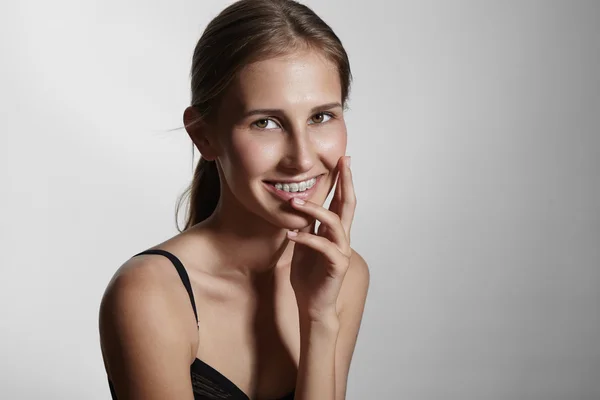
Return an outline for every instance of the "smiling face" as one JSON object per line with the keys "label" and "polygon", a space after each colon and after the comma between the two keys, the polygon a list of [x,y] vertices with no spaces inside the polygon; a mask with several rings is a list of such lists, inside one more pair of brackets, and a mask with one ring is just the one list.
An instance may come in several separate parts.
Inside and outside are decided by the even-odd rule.
{"label": "smiling face", "polygon": [[313,222],[309,217],[294,210],[288,203],[290,198],[296,196],[322,205],[335,182],[337,161],[345,154],[347,140],[345,123],[343,118],[342,93],[338,70],[335,65],[316,52],[307,50],[250,64],[243,68],[225,93],[216,117],[210,130],[223,188],[223,204],[236,204],[280,228],[300,229]]}

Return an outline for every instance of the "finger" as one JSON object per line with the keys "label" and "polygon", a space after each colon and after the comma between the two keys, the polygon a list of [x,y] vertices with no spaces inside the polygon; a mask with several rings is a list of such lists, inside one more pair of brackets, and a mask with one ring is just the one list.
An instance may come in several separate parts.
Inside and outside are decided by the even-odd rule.
{"label": "finger", "polygon": [[350,232],[355,212],[356,204],[356,198],[350,166],[350,157],[347,157],[344,163],[344,167],[340,169],[341,181],[341,193],[340,214],[340,219],[348,238],[350,237]]}
{"label": "finger", "polygon": [[348,256],[340,252],[338,248],[330,241],[323,237],[303,232],[288,231],[288,238],[292,241],[306,246],[324,255],[330,264],[336,266],[342,266],[347,264]]}
{"label": "finger", "polygon": [[334,195],[330,204],[329,210],[339,215],[340,213],[342,192],[341,191],[340,167],[341,162],[338,162],[336,178]]}
{"label": "finger", "polygon": [[301,200],[297,198],[295,198],[290,201],[292,207],[309,215],[320,221],[322,225],[325,225],[332,238],[333,241],[341,251],[346,252],[349,246],[347,237],[338,215],[313,202]]}

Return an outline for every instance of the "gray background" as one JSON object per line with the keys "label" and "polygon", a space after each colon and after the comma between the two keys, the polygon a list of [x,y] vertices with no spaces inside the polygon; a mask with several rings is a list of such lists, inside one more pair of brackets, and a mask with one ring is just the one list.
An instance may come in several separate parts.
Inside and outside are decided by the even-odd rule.
{"label": "gray background", "polygon": [[[306,1],[339,33],[350,55],[355,79],[348,115],[349,145],[359,203],[353,230],[353,245],[370,263],[372,283],[363,324],[350,375],[348,399],[600,400],[600,1]],[[109,393],[99,347],[97,313],[101,294],[116,268],[130,256],[174,234],[174,202],[192,177],[191,143],[183,130],[166,132],[182,125],[182,113],[189,100],[188,76],[193,48],[206,24],[228,1],[20,1],[0,5],[0,180],[0,266],[0,399],[109,399]]]}

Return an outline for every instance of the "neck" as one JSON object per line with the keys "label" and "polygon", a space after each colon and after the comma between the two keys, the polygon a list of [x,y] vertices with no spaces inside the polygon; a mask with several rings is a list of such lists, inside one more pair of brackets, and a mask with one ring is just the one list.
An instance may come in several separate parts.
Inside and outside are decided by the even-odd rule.
{"label": "neck", "polygon": [[197,229],[204,231],[207,235],[210,245],[216,252],[219,268],[223,272],[237,272],[249,277],[274,271],[278,268],[290,264],[294,243],[288,240],[286,235],[287,229],[283,229],[272,224],[247,210],[243,205],[226,201],[222,197],[215,211],[209,218],[198,225]]}

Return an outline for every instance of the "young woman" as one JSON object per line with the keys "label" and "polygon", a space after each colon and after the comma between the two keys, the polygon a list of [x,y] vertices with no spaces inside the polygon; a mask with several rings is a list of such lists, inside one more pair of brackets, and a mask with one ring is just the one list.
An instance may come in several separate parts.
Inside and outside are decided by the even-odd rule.
{"label": "young woman", "polygon": [[[366,263],[350,246],[350,231],[356,204],[349,157],[345,156],[347,136],[343,113],[351,79],[348,57],[335,33],[308,8],[290,0],[241,0],[228,7],[209,24],[195,48],[192,70],[192,102],[183,115],[186,130],[202,156],[192,182],[188,218],[184,232],[129,259],[115,274],[104,294],[100,310],[101,347],[113,400],[265,399],[344,400],[347,380],[370,280]],[[329,209],[322,206],[335,184],[335,192]]]}

